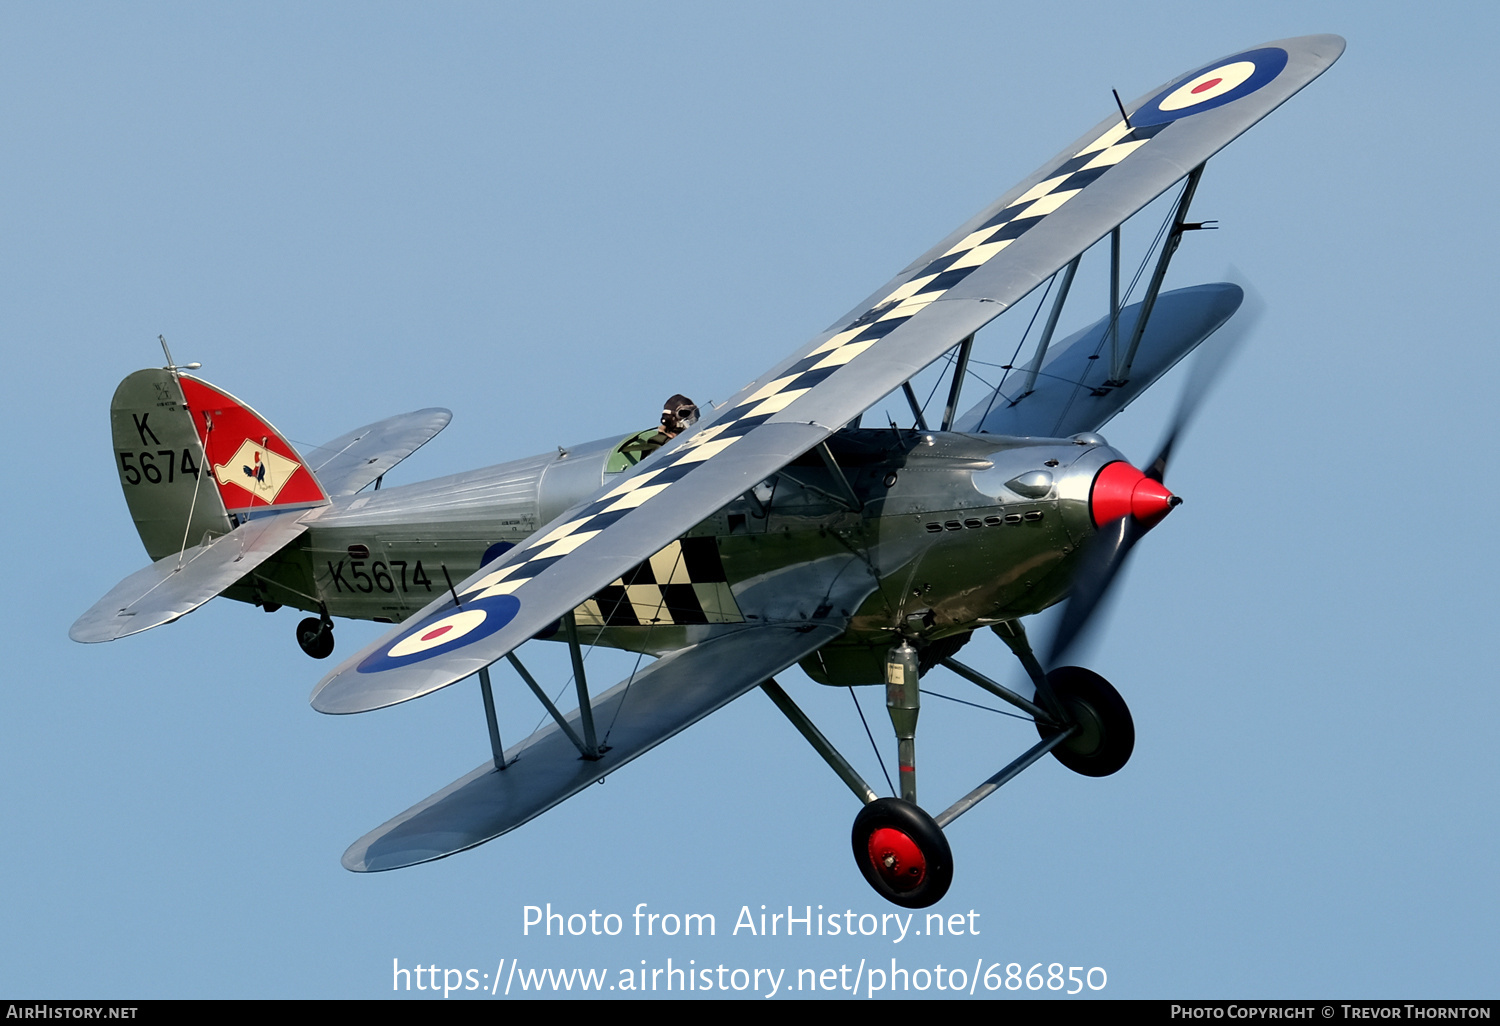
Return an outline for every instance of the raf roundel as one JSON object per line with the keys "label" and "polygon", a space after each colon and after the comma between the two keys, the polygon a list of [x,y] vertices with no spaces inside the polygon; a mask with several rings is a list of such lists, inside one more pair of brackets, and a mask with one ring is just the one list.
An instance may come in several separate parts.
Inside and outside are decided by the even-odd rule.
{"label": "raf roundel", "polygon": [[1219,107],[1256,91],[1274,79],[1285,68],[1288,58],[1286,51],[1276,47],[1267,47],[1237,54],[1201,69],[1165,89],[1130,115],[1130,124],[1141,127],[1167,124],[1183,117]]}
{"label": "raf roundel", "polygon": [[511,594],[469,600],[460,608],[449,608],[404,632],[391,644],[365,658],[356,668],[362,673],[372,673],[407,665],[450,652],[461,645],[471,643],[500,630],[514,618],[520,607],[519,601]]}

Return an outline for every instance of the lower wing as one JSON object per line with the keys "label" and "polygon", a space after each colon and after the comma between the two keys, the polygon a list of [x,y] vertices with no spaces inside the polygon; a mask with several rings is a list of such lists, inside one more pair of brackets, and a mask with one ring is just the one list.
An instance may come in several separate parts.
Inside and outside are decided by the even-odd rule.
{"label": "lower wing", "polygon": [[[797,627],[780,625],[753,626],[718,635],[665,656],[596,698],[592,704],[594,721],[600,725],[603,754],[596,760],[584,760],[575,744],[554,722],[505,752],[506,768],[498,771],[490,761],[357,840],[344,854],[343,865],[356,873],[390,870],[436,859],[479,845],[521,825],[577,793],[836,638],[844,629],[843,624],[822,623]],[[577,710],[566,719],[576,728]]]}

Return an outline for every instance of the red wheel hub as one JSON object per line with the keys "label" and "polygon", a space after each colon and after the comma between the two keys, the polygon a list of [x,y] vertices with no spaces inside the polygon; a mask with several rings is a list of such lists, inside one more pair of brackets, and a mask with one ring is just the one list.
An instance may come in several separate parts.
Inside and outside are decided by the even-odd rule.
{"label": "red wheel hub", "polygon": [[881,827],[871,834],[868,843],[868,852],[871,863],[877,873],[889,886],[898,891],[909,891],[921,884],[927,873],[926,859],[920,847],[905,833],[892,827]]}

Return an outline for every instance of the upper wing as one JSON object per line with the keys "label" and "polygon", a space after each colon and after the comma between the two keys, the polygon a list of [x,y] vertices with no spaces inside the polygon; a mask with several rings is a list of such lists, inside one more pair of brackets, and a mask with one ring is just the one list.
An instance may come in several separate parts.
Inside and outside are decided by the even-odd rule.
{"label": "upper wing", "polygon": [[1161,87],[1132,104],[1130,122],[1110,116],[1010,192],[934,247],[811,343],[739,392],[711,418],[471,577],[457,589],[462,609],[451,598],[432,603],[405,626],[362,650],[321,681],[313,694],[313,707],[358,712],[417,697],[471,675],[542,630],[608,582],[825,438],[994,317],[1321,74],[1343,52],[1342,38],[1311,35],[1228,56]]}
{"label": "upper wing", "polygon": [[353,494],[377,479],[414,452],[448,425],[452,417],[451,411],[440,408],[430,408],[388,418],[355,430],[307,453],[310,466],[330,497]]}

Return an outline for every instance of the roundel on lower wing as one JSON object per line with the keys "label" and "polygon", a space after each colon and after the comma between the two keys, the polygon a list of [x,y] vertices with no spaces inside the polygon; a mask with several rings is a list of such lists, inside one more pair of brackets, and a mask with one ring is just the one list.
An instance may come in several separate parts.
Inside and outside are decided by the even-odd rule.
{"label": "roundel on lower wing", "polygon": [[469,600],[460,608],[450,608],[428,618],[404,632],[392,642],[368,656],[357,667],[358,672],[373,673],[404,666],[448,653],[496,632],[512,621],[519,609],[520,602],[512,594]]}
{"label": "roundel on lower wing", "polygon": [[1256,91],[1277,77],[1287,64],[1288,52],[1276,47],[1267,47],[1238,54],[1201,69],[1165,89],[1130,115],[1131,125],[1150,126],[1169,123],[1184,117],[1218,107]]}

